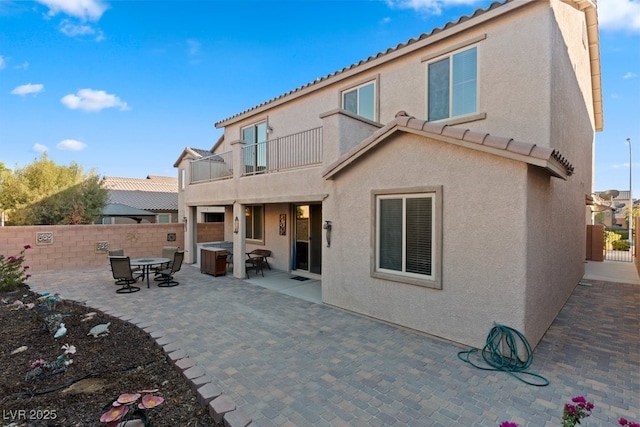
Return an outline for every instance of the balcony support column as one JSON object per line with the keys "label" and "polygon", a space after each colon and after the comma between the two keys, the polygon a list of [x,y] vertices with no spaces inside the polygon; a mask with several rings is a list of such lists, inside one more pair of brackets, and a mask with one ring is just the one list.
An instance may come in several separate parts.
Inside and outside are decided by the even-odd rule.
{"label": "balcony support column", "polygon": [[[246,278],[245,256],[246,250],[246,241],[245,236],[246,230],[245,205],[234,201],[233,208],[233,224],[234,229],[233,238],[233,276],[236,278],[242,279]],[[239,220],[237,222],[238,226],[237,233],[235,229],[236,218]]]}

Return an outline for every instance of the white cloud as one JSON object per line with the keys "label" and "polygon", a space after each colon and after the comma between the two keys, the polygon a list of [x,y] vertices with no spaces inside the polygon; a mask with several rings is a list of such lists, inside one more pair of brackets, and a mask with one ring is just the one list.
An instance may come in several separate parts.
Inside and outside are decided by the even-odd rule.
{"label": "white cloud", "polygon": [[95,112],[107,108],[119,108],[122,112],[130,109],[126,102],[124,102],[118,97],[100,90],[86,89],[81,89],[75,94],[68,94],[61,99],[61,102],[70,109],[79,109],[85,111]]}
{"label": "white cloud", "polygon": [[95,21],[99,20],[104,12],[108,9],[108,5],[101,0],[36,0],[40,3],[48,7],[50,16],[53,16],[59,13],[62,13],[83,20],[88,20]]}
{"label": "white cloud", "polygon": [[188,39],[187,41],[188,49],[188,53],[193,56],[198,54],[200,52],[201,44],[201,43],[194,39]]}
{"label": "white cloud", "polygon": [[64,35],[72,37],[95,36],[95,41],[102,41],[104,38],[103,32],[101,30],[97,29],[90,25],[84,24],[77,24],[72,22],[68,20],[64,20],[60,25],[60,30]]}
{"label": "white cloud", "polygon": [[629,30],[633,32],[640,32],[640,0],[602,0],[598,2],[598,19],[600,28],[610,30]]}
{"label": "white cloud", "polygon": [[17,65],[13,68],[18,69],[25,69],[25,70],[29,68],[29,62],[25,61],[25,62],[19,65]]}
{"label": "white cloud", "polygon": [[4,57],[1,54],[0,57],[0,69],[1,69],[5,68],[6,64]]}
{"label": "white cloud", "polygon": [[27,84],[18,86],[11,91],[11,94],[23,96],[29,94],[36,94],[44,90],[44,84],[32,84],[31,83]]}
{"label": "white cloud", "polygon": [[86,148],[88,146],[84,143],[76,140],[70,139],[65,139],[57,144],[56,147],[57,148],[61,150],[70,151],[80,151]]}
{"label": "white cloud", "polygon": [[637,74],[636,74],[632,72],[627,72],[623,77],[623,79],[629,79],[637,77]]}
{"label": "white cloud", "polygon": [[439,16],[442,12],[442,9],[450,6],[463,5],[469,5],[478,3],[478,0],[386,0],[387,5],[392,8],[407,9],[412,9],[421,12],[431,13]]}
{"label": "white cloud", "polygon": [[37,143],[33,145],[32,149],[34,152],[41,153],[47,152],[48,150],[47,146]]}

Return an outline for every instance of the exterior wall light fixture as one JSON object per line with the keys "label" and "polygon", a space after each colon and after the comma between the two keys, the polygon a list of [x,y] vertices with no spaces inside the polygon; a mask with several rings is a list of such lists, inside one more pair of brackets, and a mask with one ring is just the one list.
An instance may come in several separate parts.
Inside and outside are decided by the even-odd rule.
{"label": "exterior wall light fixture", "polygon": [[236,216],[234,220],[234,226],[233,231],[236,235],[239,231],[239,220],[237,216]]}

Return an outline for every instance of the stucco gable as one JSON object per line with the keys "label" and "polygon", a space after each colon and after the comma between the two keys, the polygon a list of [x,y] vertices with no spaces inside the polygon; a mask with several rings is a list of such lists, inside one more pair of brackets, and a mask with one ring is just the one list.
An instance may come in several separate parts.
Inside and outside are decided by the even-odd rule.
{"label": "stucco gable", "polygon": [[213,155],[212,151],[202,149],[187,147],[185,148],[178,158],[174,163],[173,167],[178,167],[184,158],[190,158],[192,159],[206,157]]}
{"label": "stucco gable", "polygon": [[341,171],[353,165],[360,158],[392,135],[401,132],[411,133],[442,142],[456,145],[533,165],[542,168],[552,176],[565,180],[573,174],[574,166],[556,150],[534,144],[518,141],[511,138],[496,136],[485,133],[475,132],[464,128],[429,122],[411,117],[402,111],[397,114],[395,119],[343,155],[326,169],[322,176],[326,179],[332,179]]}

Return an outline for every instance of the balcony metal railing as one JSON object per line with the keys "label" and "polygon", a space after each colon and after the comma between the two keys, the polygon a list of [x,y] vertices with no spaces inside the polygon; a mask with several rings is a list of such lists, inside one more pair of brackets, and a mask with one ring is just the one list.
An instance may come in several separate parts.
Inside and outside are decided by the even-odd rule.
{"label": "balcony metal railing", "polygon": [[233,177],[233,170],[232,151],[222,153],[191,161],[191,179],[190,183],[196,183],[205,182]]}
{"label": "balcony metal railing", "polygon": [[322,162],[322,128],[318,127],[298,133],[255,144],[250,144],[242,147],[242,157],[244,164],[243,175],[253,175],[263,173],[268,173],[318,164]]}

